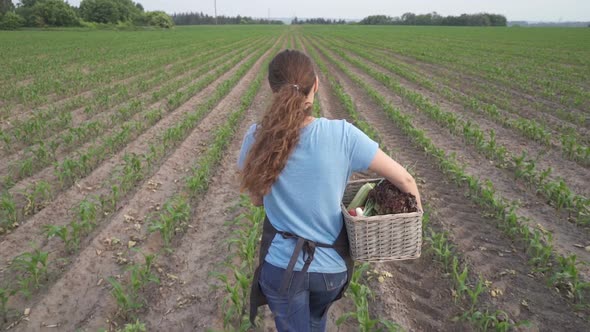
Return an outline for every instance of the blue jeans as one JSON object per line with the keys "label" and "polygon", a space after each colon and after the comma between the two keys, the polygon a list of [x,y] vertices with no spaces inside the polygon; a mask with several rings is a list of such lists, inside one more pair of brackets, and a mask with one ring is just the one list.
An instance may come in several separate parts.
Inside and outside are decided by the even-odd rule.
{"label": "blue jeans", "polygon": [[274,315],[276,327],[279,332],[288,331],[293,332],[322,331],[326,330],[327,313],[330,306],[341,291],[347,280],[347,273],[319,273],[309,272],[304,274],[302,283],[302,272],[298,271],[293,272],[286,294],[281,294],[279,290],[286,270],[264,262],[260,274],[259,282],[262,292],[266,296],[270,309]]}

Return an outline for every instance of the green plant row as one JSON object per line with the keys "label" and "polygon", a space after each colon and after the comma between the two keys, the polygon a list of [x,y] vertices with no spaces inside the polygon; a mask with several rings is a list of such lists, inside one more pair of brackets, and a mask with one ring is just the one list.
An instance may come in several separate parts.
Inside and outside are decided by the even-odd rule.
{"label": "green plant row", "polygon": [[[506,147],[498,143],[495,138],[495,131],[490,130],[488,140],[482,129],[475,123],[463,120],[454,113],[445,111],[420,94],[407,89],[389,76],[372,68],[366,64],[351,57],[338,48],[330,47],[330,49],[337,53],[346,60],[364,71],[369,75],[382,83],[393,91],[399,94],[438,123],[448,128],[453,135],[463,135],[465,141],[475,146],[477,151],[497,161],[501,167],[509,166],[514,172],[514,176],[523,180],[538,188],[537,192],[543,194],[556,209],[565,208],[570,214],[570,218],[581,224],[590,224],[590,199],[575,193],[568,187],[563,179],[550,180],[551,169],[537,172],[534,160],[525,160],[527,155],[516,156],[511,154]],[[344,71],[349,71],[345,65],[323,50],[322,52],[326,57]]]}
{"label": "green plant row", "polygon": [[[231,90],[267,49],[263,48],[240,67],[236,73],[222,84],[220,88],[192,113],[186,115],[183,121],[176,126],[183,128],[184,136],[174,136],[175,140],[164,140],[165,133],[150,145],[150,152],[143,155],[126,155],[124,159],[125,163],[121,169],[117,178],[111,181],[119,185],[112,185],[110,194],[87,197],[74,208],[75,216],[71,222],[64,226],[48,225],[43,229],[48,238],[56,237],[62,240],[68,251],[72,253],[78,250],[81,240],[91,232],[105,216],[116,210],[119,199],[138,184],[147,174],[147,170],[152,168],[162,158],[167,154],[172,146],[181,142],[201,119],[205,115]],[[133,265],[129,268],[129,279],[127,283],[113,278],[108,279],[113,288],[112,294],[119,306],[119,314],[126,319],[133,317],[135,312],[146,303],[140,292],[147,284],[154,283],[157,279],[146,266],[151,266],[154,256],[144,255],[146,262],[145,266]],[[163,211],[155,218],[150,221],[149,232],[159,231],[169,241],[174,233],[186,224],[190,215],[190,206],[182,196],[176,196],[165,203]],[[241,115],[251,103],[244,104],[254,96],[250,95],[242,99]],[[6,292],[6,288],[0,288],[0,292],[7,295],[5,305],[11,296],[15,295],[15,291]],[[238,120],[238,116],[233,116],[227,121],[235,126]],[[164,228],[168,227],[167,232],[158,228],[158,223],[163,224]]]}
{"label": "green plant row", "polygon": [[163,67],[156,71],[148,72],[148,74],[141,75],[128,82],[124,85],[120,84],[103,88],[89,96],[79,96],[61,106],[35,112],[32,117],[22,120],[16,120],[11,128],[0,131],[0,139],[4,142],[6,151],[12,151],[17,148],[30,146],[50,136],[56,130],[66,128],[72,124],[72,115],[70,111],[74,108],[83,106],[85,115],[96,114],[111,107],[120,105],[120,109],[132,108],[133,104],[141,101],[133,96],[140,92],[156,86],[167,80],[173,79],[176,84],[165,84],[152,94],[151,101],[155,101],[185,85],[194,79],[194,75],[187,76],[188,78],[176,78],[180,74],[191,73],[195,71],[194,66],[204,64],[210,59],[212,54],[224,54],[233,47],[239,47],[250,45],[249,43],[239,43],[239,45],[230,45],[226,48],[214,49],[210,51],[198,52],[197,56],[188,59],[175,64],[167,70]]}
{"label": "green plant row", "polygon": [[[43,60],[36,59],[29,62],[24,69],[30,70],[26,67],[37,67],[37,71],[33,71],[30,76],[35,78],[31,83],[23,86],[14,85],[7,89],[2,91],[3,100],[14,100],[19,103],[34,107],[50,101],[47,94],[51,93],[58,96],[74,95],[112,81],[126,78],[140,71],[167,63],[158,61],[161,58],[180,59],[190,57],[192,53],[201,48],[206,49],[215,48],[219,45],[224,43],[224,37],[214,41],[206,37],[199,45],[195,45],[194,41],[176,47],[160,48],[149,48],[155,46],[148,41],[136,42],[130,40],[115,51],[111,49],[107,56],[102,49],[85,57],[78,56],[93,48],[100,47],[105,47],[104,41],[90,45],[86,44],[80,49],[69,51],[75,56],[70,63],[64,63],[59,55],[42,54]],[[13,66],[7,65],[10,70],[17,69],[24,60],[18,59],[20,63]],[[84,72],[85,65],[96,69],[89,72]],[[173,41],[166,38],[156,43]],[[129,44],[135,49],[130,52]],[[109,42],[108,48],[112,47],[112,41]],[[39,43],[35,44],[42,47]],[[45,63],[47,60],[50,64]]]}
{"label": "green plant row", "polygon": [[[510,89],[501,89],[498,84],[490,84],[482,79],[476,79],[469,82],[472,84],[471,89],[479,98],[492,104],[495,104],[510,111],[513,104],[509,101],[515,97]],[[554,108],[537,101],[532,102],[524,101],[537,110],[541,110],[546,113],[556,116],[575,125],[579,125],[580,121],[584,121],[584,116],[576,113],[569,112],[562,108]],[[437,80],[447,85],[456,85],[460,91],[461,89],[457,81],[461,79],[461,74],[456,74],[449,71],[449,73],[432,77],[433,80]],[[364,40],[357,40],[354,43],[346,42],[356,46],[361,46],[367,49],[375,50],[381,54],[390,57],[391,53],[385,49],[380,45],[371,44]],[[420,70],[415,65],[406,63],[402,64],[397,60],[396,66],[410,72]],[[534,69],[542,68],[545,70],[546,66],[540,65]],[[564,100],[559,100],[563,105],[568,103]],[[566,77],[571,78],[571,73],[568,73]],[[541,75],[546,76],[545,72]],[[512,87],[517,89],[520,87]],[[481,74],[481,70],[478,74],[477,75]]]}
{"label": "green plant row", "polygon": [[[56,105],[35,111],[32,116],[24,120],[16,120],[11,127],[0,131],[0,140],[4,142],[6,151],[11,151],[20,146],[19,143],[23,143],[27,146],[51,134],[54,129],[66,127],[62,118],[71,121],[71,116],[66,113],[83,106],[86,114],[93,113],[112,107],[116,104],[130,99],[134,93],[156,85],[163,80],[185,72],[195,64],[202,63],[201,56],[205,56],[212,52],[200,51],[195,56],[193,51],[187,54],[183,53],[183,60],[167,65],[171,67],[167,71],[163,64],[177,60],[177,56],[168,56],[160,58],[151,57],[146,60],[148,64],[154,62],[153,66],[146,65],[147,72],[130,78],[123,84],[119,82],[112,85],[102,86],[86,96],[80,95],[69,99],[65,102],[61,101]],[[227,47],[245,45],[247,43],[236,43],[236,45],[230,45]],[[218,48],[213,48],[214,53]]]}
{"label": "green plant row", "polygon": [[48,271],[49,265],[48,259],[49,253],[36,248],[29,252],[26,252],[14,258],[9,266],[9,270],[14,279],[12,280],[3,280],[0,285],[0,328],[9,322],[9,314],[15,310],[8,307],[9,300],[20,292],[25,298],[30,298],[33,293],[40,289],[43,284],[49,279]]}
{"label": "green plant row", "polygon": [[191,71],[191,74],[183,78],[161,86],[158,91],[153,93],[151,100],[144,100],[140,96],[132,99],[123,106],[114,111],[111,116],[104,116],[102,121],[98,120],[83,123],[77,127],[70,127],[65,133],[51,140],[42,141],[36,146],[26,151],[22,158],[13,162],[9,167],[9,172],[2,186],[7,190],[16,182],[31,175],[56,161],[56,152],[59,147],[67,147],[60,152],[67,152],[68,148],[79,147],[92,138],[98,137],[107,130],[118,124],[129,120],[139,112],[150,112],[144,109],[144,105],[155,101],[166,96],[169,98],[167,107],[174,110],[180,101],[184,101],[191,91],[190,84],[187,92],[182,91],[174,92],[180,88],[186,86],[201,75],[236,56],[243,56],[254,48],[251,47],[236,54],[223,50],[198,58],[201,65]]}
{"label": "green plant row", "polygon": [[[198,162],[191,175],[185,179],[186,185],[184,192],[175,195],[166,202],[164,211],[151,217],[148,232],[159,232],[164,242],[164,249],[168,252],[172,251],[170,244],[174,234],[182,231],[190,219],[191,210],[186,198],[196,198],[207,190],[212,173],[223,157],[223,153],[231,141],[243,115],[250,105],[261,84],[263,76],[261,72],[254,81],[250,83],[249,87],[241,99],[240,108],[232,113],[224,124],[216,129],[213,140],[210,146]],[[268,49],[264,48],[255,54],[232,78],[222,85],[225,91],[224,95],[233,89],[239,80]],[[130,307],[126,312],[133,312],[136,308],[127,306],[125,301],[119,300],[116,292],[114,294],[121,310]],[[278,47],[274,47],[273,52],[277,51]],[[215,103],[208,106],[212,107]],[[266,62],[270,61],[270,57]]]}
{"label": "green plant row", "polygon": [[[460,41],[455,40],[451,43],[447,42],[443,45],[439,42],[445,38],[417,43],[418,37],[402,45],[396,45],[385,38],[378,41],[371,41],[371,48],[376,47],[383,48],[401,54],[410,56],[425,62],[441,64],[451,69],[480,76],[490,81],[534,95],[539,94],[546,98],[575,107],[581,107],[590,94],[579,86],[572,84],[572,76],[584,77],[577,72],[563,67],[556,71],[552,69],[553,62],[549,62],[539,59],[539,52],[543,49],[527,47],[527,51],[532,53],[516,57],[509,55],[510,48],[498,47],[486,53],[478,52],[473,53],[473,42],[465,44],[458,54],[456,48]],[[519,70],[509,70],[510,65],[517,60],[519,64]],[[359,38],[352,39],[348,38],[350,44],[355,44]],[[367,43],[367,38],[362,38],[361,42]],[[578,84],[583,82],[578,79]],[[503,52],[497,52],[500,48]]]}
{"label": "green plant row", "polygon": [[484,181],[465,172],[465,166],[459,163],[453,154],[449,155],[443,150],[439,148],[426,136],[425,132],[413,126],[411,115],[405,115],[391,104],[371,86],[352,73],[348,70],[344,73],[367,92],[366,93],[378,104],[400,129],[437,162],[442,171],[458,185],[464,186],[472,200],[484,208],[500,222],[499,227],[510,237],[520,240],[525,247],[531,263],[539,270],[551,275],[548,280],[556,287],[563,290],[567,296],[572,298],[573,302],[584,306],[588,306],[588,294],[590,290],[590,283],[581,280],[578,269],[575,255],[564,257],[555,252],[551,243],[553,238],[550,233],[536,229],[532,230],[527,219],[516,214],[517,202],[509,202],[496,193],[492,183],[488,180]]}
{"label": "green plant row", "polygon": [[[530,138],[546,145],[556,145],[551,142],[553,135],[545,126],[540,124],[533,120],[525,119],[519,116],[516,120],[503,115],[494,104],[486,103],[476,98],[454,92],[448,88],[443,86],[436,86],[428,80],[421,77],[415,73],[387,60],[382,56],[377,55],[365,49],[352,44],[337,43],[331,40],[327,42],[324,37],[322,40],[332,46],[331,49],[337,50],[338,54],[350,61],[358,61],[352,58],[342,51],[342,46],[361,57],[370,61],[429,89],[434,92],[440,92],[446,97],[465,106],[474,111],[483,112],[496,122],[506,127],[514,129],[525,137]],[[581,141],[580,137],[572,130],[566,130],[558,133],[561,145],[557,146],[562,151],[563,155],[567,158],[585,165],[590,165],[590,147],[584,145]],[[400,90],[405,89],[398,82],[395,90]],[[401,95],[406,97],[406,92]]]}
{"label": "green plant row", "polygon": [[229,254],[223,265],[229,271],[221,272],[214,271],[210,275],[222,283],[222,287],[226,293],[222,303],[223,319],[223,325],[226,330],[246,332],[252,327],[248,315],[250,286],[252,282],[257,262],[258,247],[262,233],[262,227],[265,217],[265,211],[263,207],[256,207],[251,204],[248,196],[242,194],[239,205],[245,211],[224,226],[233,230],[231,236],[227,241]]}
{"label": "green plant row", "polygon": [[147,299],[143,295],[146,288],[151,285],[158,285],[160,281],[159,277],[154,273],[153,268],[154,263],[157,258],[155,254],[144,254],[140,252],[144,257],[144,264],[138,263],[132,264],[127,267],[127,276],[120,279],[112,277],[106,279],[112,287],[111,294],[116,301],[118,306],[118,312],[115,314],[125,319],[136,318],[136,311],[141,308],[147,303]]}
{"label": "green plant row", "polygon": [[[68,158],[56,165],[56,175],[59,181],[55,188],[50,188],[53,194],[68,187],[77,180],[88,174],[98,165],[110,155],[120,150],[130,141],[159,121],[163,115],[161,108],[145,113],[143,121],[133,121],[123,124],[121,130],[105,138],[102,145],[91,146],[84,152],[79,154],[78,158]],[[23,207],[18,207],[14,196],[7,191],[0,201],[0,216],[6,215],[10,217],[5,220],[0,220],[0,227],[10,230],[25,218]],[[174,104],[183,99],[187,99],[205,87],[242,60],[241,54],[237,54],[232,60],[200,80],[192,86],[185,90],[182,99],[176,98]],[[163,142],[167,144],[184,136],[187,129],[197,121],[212,104],[213,98],[209,98],[206,104],[206,108],[200,108],[201,112],[188,121],[184,120],[182,128],[177,124],[165,131],[161,138]],[[219,91],[226,91],[223,86],[227,81],[216,91],[215,97],[220,98]],[[35,191],[37,186],[29,189],[25,196],[31,196]],[[204,73],[210,68],[203,68]],[[218,64],[214,62],[210,66]],[[167,149],[158,149],[164,151]]]}
{"label": "green plant row", "polygon": [[381,331],[385,330],[391,332],[403,331],[403,328],[398,324],[383,318],[371,318],[369,310],[369,299],[374,298],[374,293],[365,281],[364,275],[370,267],[370,263],[355,263],[355,269],[353,273],[347,289],[344,295],[351,299],[355,306],[355,311],[347,312],[341,315],[334,323],[338,326],[353,318],[358,324],[358,330],[362,332]]}
{"label": "green plant row", "polygon": [[[149,147],[147,152],[141,155],[132,154],[124,156],[124,165],[109,183],[115,183],[110,188],[110,193],[97,197],[87,197],[81,204],[87,203],[93,206],[93,211],[99,211],[95,215],[102,216],[116,210],[119,199],[131,190],[152,171],[153,167],[175,146],[184,140],[189,133],[198,123],[231,89],[234,85],[256,61],[256,56],[252,58],[242,65],[231,78],[223,82],[220,88],[193,112],[186,114],[182,121],[173,126],[157,137]],[[67,241],[65,236],[60,237],[71,251],[76,251],[82,236],[88,234],[96,225],[94,218],[91,222],[87,222],[85,218],[81,217],[66,226],[48,226],[52,229],[59,228],[59,234],[75,234],[72,241]],[[164,209],[159,222],[166,225],[169,209]],[[80,224],[91,226],[82,228],[87,232],[75,232],[75,227],[71,226]],[[165,243],[169,245],[169,232],[165,231]],[[62,231],[63,228],[72,230],[70,232]],[[152,229],[157,231],[157,226],[153,225]],[[262,55],[264,49],[257,54]],[[179,204],[167,205],[173,207]],[[72,242],[73,246],[67,244]]]}
{"label": "green plant row", "polygon": [[[437,232],[430,226],[428,208],[423,218],[423,235],[426,243],[430,244],[431,250],[442,264],[446,272],[455,272],[450,275],[452,278],[456,293],[456,299],[463,299],[467,294],[471,301],[471,306],[469,310],[465,311],[462,317],[480,329],[485,330],[490,327],[494,327],[499,331],[506,331],[515,325],[504,322],[500,319],[502,315],[507,316],[505,312],[501,310],[478,309],[477,305],[480,294],[485,291],[481,277],[475,285],[469,284],[467,279],[468,273],[468,267],[464,263],[461,270],[459,263],[459,257],[451,244],[449,244],[448,237],[443,233]],[[341,86],[329,71],[314,49],[307,47],[314,60],[323,73],[328,78],[331,87],[344,105],[352,119],[358,119],[360,116],[353,105],[350,101],[350,97],[346,94]],[[364,132],[378,142],[382,141],[375,135],[376,131],[373,129]],[[356,126],[358,120],[353,120]],[[362,300],[358,299],[355,303]],[[366,126],[371,126],[365,123]]]}

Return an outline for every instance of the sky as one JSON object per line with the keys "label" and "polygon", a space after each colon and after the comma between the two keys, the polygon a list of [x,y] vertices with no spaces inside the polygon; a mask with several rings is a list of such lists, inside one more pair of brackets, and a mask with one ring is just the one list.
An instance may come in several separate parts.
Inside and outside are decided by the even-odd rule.
{"label": "sky", "polygon": [[[590,21],[590,0],[489,0],[485,1],[477,0],[408,0],[402,1],[386,0],[245,0],[217,0],[217,15],[267,17],[270,9],[270,18],[285,18],[297,16],[303,18],[317,17],[334,18],[361,19],[369,15],[382,14],[393,16],[400,16],[406,12],[421,14],[435,11],[441,15],[458,15],[464,13],[472,13],[485,12],[503,14],[511,21],[525,20],[530,21]],[[214,0],[133,0],[141,3],[146,10],[162,10],[168,13],[194,11],[214,15]],[[78,6],[80,0],[69,0],[70,4]]]}

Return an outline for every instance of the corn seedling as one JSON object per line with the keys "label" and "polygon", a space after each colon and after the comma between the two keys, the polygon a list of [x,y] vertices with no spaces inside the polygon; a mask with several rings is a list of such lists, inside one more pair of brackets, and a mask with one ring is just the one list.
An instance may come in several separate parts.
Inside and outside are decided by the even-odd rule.
{"label": "corn seedling", "polygon": [[577,265],[581,263],[576,262],[576,255],[572,255],[567,257],[558,257],[558,263],[559,265],[558,270],[550,279],[551,284],[561,291],[565,293],[567,297],[572,299],[577,303],[584,303],[585,298],[590,295],[590,282],[585,282],[580,279],[579,273],[577,267]]}
{"label": "corn seedling", "polygon": [[501,310],[497,310],[493,312],[487,310],[481,311],[475,310],[477,311],[469,311],[463,314],[460,318],[463,320],[469,321],[481,331],[487,331],[492,329],[498,332],[506,332],[520,326],[528,326],[531,324],[527,321],[521,321],[517,323],[510,321],[507,313]]}
{"label": "corn seedling", "polygon": [[117,280],[111,277],[106,278],[113,288],[111,291],[111,295],[115,298],[119,309],[118,315],[119,313],[123,318],[127,318],[137,309],[141,308],[144,304],[138,298],[138,294],[127,288]]}
{"label": "corn seedling", "polygon": [[142,323],[138,320],[137,320],[133,323],[131,323],[125,324],[124,328],[117,331],[124,332],[145,332],[148,330],[147,329],[144,323]]}
{"label": "corn seedling", "polygon": [[15,201],[12,195],[8,192],[4,192],[0,198],[0,228],[2,228],[0,234],[8,230],[18,226],[18,214]]}
{"label": "corn seedling", "polygon": [[32,291],[37,289],[40,287],[42,278],[47,279],[48,259],[48,253],[35,248],[32,252],[26,252],[14,258],[11,264],[11,269],[22,274],[16,278],[20,288],[19,291],[26,297],[30,297]]}
{"label": "corn seedling", "polygon": [[373,319],[370,316],[368,305],[368,301],[373,295],[369,287],[362,282],[362,276],[369,268],[369,263],[365,263],[356,266],[351,281],[350,279],[349,287],[346,292],[346,295],[351,298],[355,305],[357,311],[345,313],[336,320],[336,325],[339,326],[350,319],[355,319],[358,324],[359,331],[363,332],[376,331],[383,331],[383,327],[387,331],[399,331],[403,329],[398,324],[381,318]]}
{"label": "corn seedling", "polygon": [[2,317],[2,321],[5,323],[9,322],[8,321],[8,310],[9,312],[8,303],[9,299],[14,295],[15,295],[15,291],[8,288],[9,287],[3,287],[5,288],[0,288],[0,317]]}
{"label": "corn seedling", "polygon": [[186,199],[180,196],[177,196],[172,198],[164,204],[162,213],[161,213],[156,217],[150,220],[150,224],[148,230],[150,233],[159,232],[164,243],[165,248],[168,250],[170,249],[171,240],[174,234],[183,230],[187,225],[190,215],[190,207],[186,201]]}
{"label": "corn seedling", "polygon": [[113,288],[111,292],[117,303],[120,315],[125,318],[133,317],[135,310],[142,308],[144,306],[145,302],[141,295],[141,291],[150,283],[159,284],[160,280],[152,271],[153,263],[156,257],[156,256],[152,254],[146,255],[142,253],[145,261],[144,264],[133,264],[128,268],[129,274],[129,279],[127,283],[122,283],[111,277],[106,278]]}
{"label": "corn seedling", "polygon": [[77,221],[82,228],[83,232],[89,232],[96,226],[98,211],[98,207],[96,203],[92,202],[87,199],[82,200],[75,209],[78,220]]}
{"label": "corn seedling", "polygon": [[24,215],[29,215],[34,214],[44,208],[47,203],[53,198],[51,185],[45,181],[39,181],[26,191],[23,193],[27,200],[27,204],[24,209]]}

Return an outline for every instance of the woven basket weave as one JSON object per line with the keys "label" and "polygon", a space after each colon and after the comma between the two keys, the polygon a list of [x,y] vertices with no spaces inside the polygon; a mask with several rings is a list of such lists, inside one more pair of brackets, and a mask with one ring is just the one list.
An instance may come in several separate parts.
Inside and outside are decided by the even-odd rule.
{"label": "woven basket weave", "polygon": [[382,215],[367,217],[352,217],[345,208],[354,197],[362,185],[369,182],[378,183],[382,179],[366,179],[362,180],[350,181],[347,185],[343,198],[341,206],[349,239],[352,258],[357,261],[366,262],[379,262],[414,259],[420,257],[422,240],[422,212]]}

